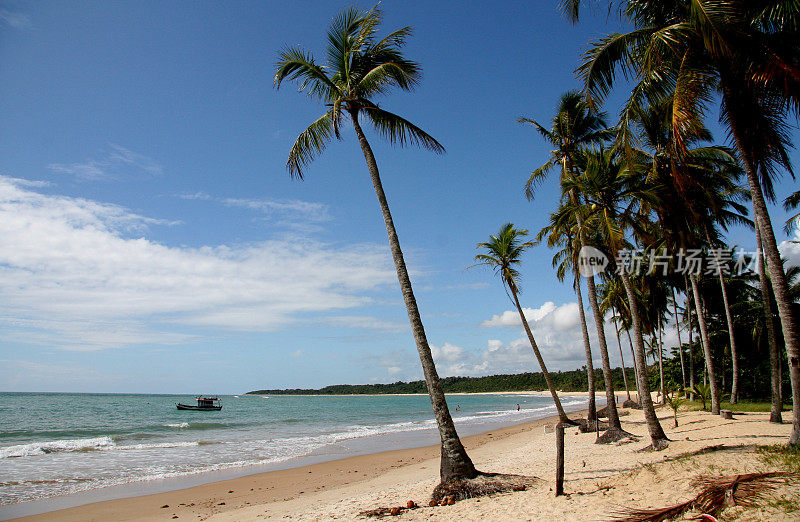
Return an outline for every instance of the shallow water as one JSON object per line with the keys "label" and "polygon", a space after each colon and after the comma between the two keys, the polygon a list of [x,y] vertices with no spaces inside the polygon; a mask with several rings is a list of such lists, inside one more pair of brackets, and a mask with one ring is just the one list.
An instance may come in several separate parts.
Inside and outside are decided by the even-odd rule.
{"label": "shallow water", "polygon": [[[223,411],[200,412],[176,410],[175,402],[195,403],[191,396],[94,394],[0,393],[0,505],[34,500],[115,485],[185,476],[211,471],[281,463],[309,457],[334,458],[389,449],[405,448],[439,443],[428,396],[222,396]],[[460,435],[468,435],[555,415],[550,395],[487,394],[447,396]],[[562,397],[565,408],[576,409],[586,404],[583,397]]]}

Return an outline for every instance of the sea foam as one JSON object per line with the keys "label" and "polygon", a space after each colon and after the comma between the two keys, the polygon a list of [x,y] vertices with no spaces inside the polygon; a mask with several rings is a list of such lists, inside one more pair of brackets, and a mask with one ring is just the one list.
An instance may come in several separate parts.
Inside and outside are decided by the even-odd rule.
{"label": "sea foam", "polygon": [[67,452],[89,451],[109,449],[116,445],[110,436],[102,436],[93,438],[56,440],[43,442],[38,442],[11,446],[0,448],[0,458],[6,458],[25,457],[52,453]]}

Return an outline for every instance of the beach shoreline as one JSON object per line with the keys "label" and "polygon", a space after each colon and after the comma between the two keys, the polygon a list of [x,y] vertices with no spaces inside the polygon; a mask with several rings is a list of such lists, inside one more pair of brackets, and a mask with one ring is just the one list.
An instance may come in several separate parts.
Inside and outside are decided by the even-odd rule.
{"label": "beach shoreline", "polygon": [[[260,472],[242,471],[232,478],[215,479],[221,472],[201,473],[210,481],[186,487],[179,486],[181,479],[172,479],[175,488],[153,493],[141,493],[138,485],[129,485],[133,495],[101,500],[104,489],[121,490],[127,486],[117,486],[35,501],[2,506],[2,510],[10,513],[12,518],[0,517],[1,520],[40,521],[56,519],[61,521],[165,519],[167,510],[171,518],[199,506],[213,515],[249,506],[253,496],[266,503],[292,500],[308,493],[371,480],[382,475],[388,470],[439,458],[439,445],[430,445],[421,447],[387,450]],[[556,416],[499,428],[484,433],[462,437],[465,447],[469,450],[518,434],[543,429],[544,425],[558,422]],[[569,412],[574,417],[585,416],[586,410],[579,409]],[[64,507],[71,500],[80,504]],[[431,472],[438,476],[438,466]]]}
{"label": "beach shoreline", "polygon": [[[94,503],[22,518],[29,521],[140,520],[209,520],[231,522],[277,518],[297,520],[363,519],[362,512],[382,507],[405,506],[410,499],[422,508],[403,511],[399,519],[456,521],[475,520],[605,520],[625,507],[647,508],[668,506],[697,494],[691,482],[701,474],[725,475],[782,469],[764,461],[756,445],[784,445],[791,430],[791,423],[770,424],[768,413],[736,413],[731,421],[704,411],[684,411],[679,414],[679,427],[673,427],[672,410],[658,406],[658,417],[671,443],[664,451],[643,451],[650,442],[642,410],[626,410],[621,420],[624,429],[637,437],[609,445],[595,445],[596,435],[571,428],[565,431],[565,496],[554,497],[555,435],[544,426],[558,421],[551,417],[462,438],[475,465],[481,471],[535,476],[539,479],[526,490],[459,501],[453,506],[427,508],[431,493],[439,480],[439,446],[373,453],[284,470],[260,473],[173,491]],[[753,508],[734,507],[726,511],[726,520],[770,520],[787,518],[779,502],[765,502]],[[780,486],[771,494],[791,505],[792,501],[800,505],[800,482]],[[586,413],[582,410],[571,413],[575,418]]]}

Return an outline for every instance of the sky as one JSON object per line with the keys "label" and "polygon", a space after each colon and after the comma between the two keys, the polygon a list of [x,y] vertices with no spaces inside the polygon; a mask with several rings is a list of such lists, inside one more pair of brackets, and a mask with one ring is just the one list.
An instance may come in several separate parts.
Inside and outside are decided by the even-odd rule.
{"label": "sky", "polygon": [[[276,91],[272,77],[280,49],[299,45],[323,60],[327,24],[347,4],[306,0],[295,2],[25,1],[0,1],[0,390],[171,393],[241,393],[249,390],[420,379],[421,371],[387,244],[385,228],[360,149],[350,128],[307,168],[305,180],[292,179],[284,166],[295,136],[326,109],[288,82]],[[388,145],[369,132],[440,375],[485,375],[539,370],[512,305],[493,272],[472,266],[477,245],[508,221],[537,233],[557,203],[556,180],[542,186],[533,203],[522,192],[529,173],[547,160],[550,148],[532,128],[515,122],[521,115],[549,122],[560,94],[580,86],[573,73],[588,42],[619,28],[618,20],[588,11],[579,25],[570,25],[552,2],[434,2],[382,1],[384,32],[411,24],[415,31],[405,47],[406,56],[422,64],[424,79],[412,93],[391,93],[379,100],[383,107],[416,123],[445,145],[445,155]],[[572,370],[585,364],[574,292],[556,279],[547,246],[536,246],[523,257],[521,300],[550,370]],[[751,232],[731,230],[730,242],[752,249]],[[772,209],[779,243],[790,238],[779,229],[787,213],[776,207]],[[796,182],[786,175],[776,187],[779,199],[796,189]],[[613,118],[625,93],[623,88],[609,97],[607,109]],[[784,242],[784,252],[800,261],[800,247]],[[613,365],[620,363],[613,337],[609,337]],[[719,143],[727,136],[711,123]]]}

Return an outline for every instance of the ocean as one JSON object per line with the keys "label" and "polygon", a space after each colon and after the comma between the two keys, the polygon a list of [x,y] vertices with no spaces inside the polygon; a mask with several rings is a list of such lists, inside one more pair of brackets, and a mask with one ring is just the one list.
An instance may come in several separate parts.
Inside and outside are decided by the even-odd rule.
{"label": "ocean", "polygon": [[[378,451],[438,444],[439,440],[428,396],[222,396],[223,410],[203,412],[177,410],[174,403],[196,404],[192,395],[25,393],[0,393],[0,506],[43,499],[113,486],[161,480],[174,477],[195,477],[210,471],[228,471],[242,475]],[[519,394],[448,395],[448,401],[460,436],[464,436],[556,415],[549,393]],[[585,398],[565,396],[561,398],[566,410],[585,408]]]}

